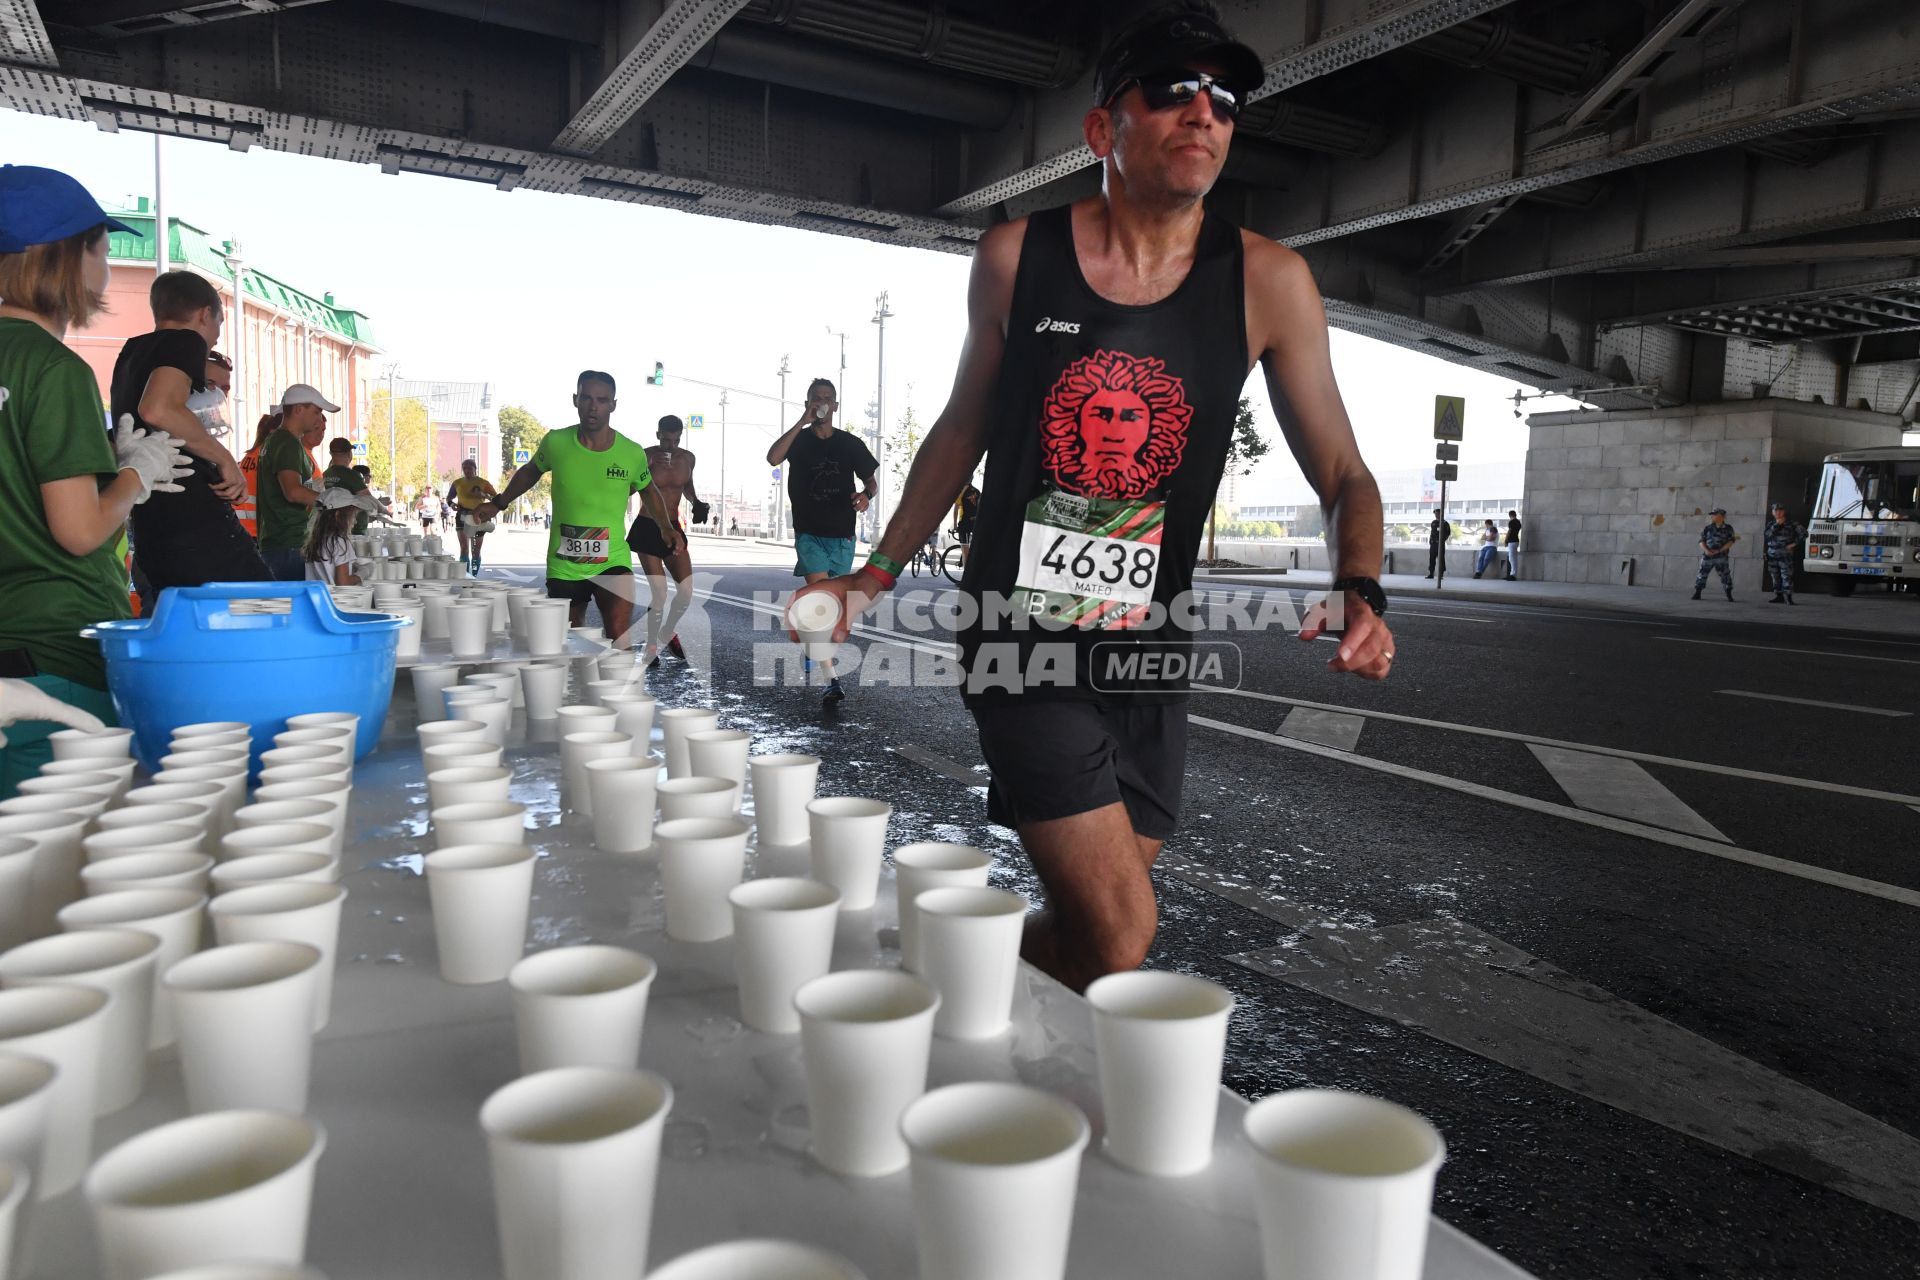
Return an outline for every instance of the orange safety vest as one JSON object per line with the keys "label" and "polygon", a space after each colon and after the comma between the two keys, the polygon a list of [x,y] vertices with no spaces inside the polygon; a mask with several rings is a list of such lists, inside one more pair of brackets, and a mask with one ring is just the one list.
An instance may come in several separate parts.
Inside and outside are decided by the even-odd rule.
{"label": "orange safety vest", "polygon": [[260,449],[256,447],[247,452],[239,462],[245,484],[245,496],[232,504],[239,521],[250,536],[257,538],[257,480]]}

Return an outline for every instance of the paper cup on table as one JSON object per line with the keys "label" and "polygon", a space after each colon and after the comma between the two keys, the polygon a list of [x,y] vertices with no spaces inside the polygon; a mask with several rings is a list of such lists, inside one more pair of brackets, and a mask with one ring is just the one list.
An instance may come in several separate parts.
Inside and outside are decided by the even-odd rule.
{"label": "paper cup on table", "polygon": [[250,725],[244,722],[232,721],[215,721],[211,722],[197,722],[175,728],[171,732],[169,739],[177,743],[186,739],[210,736],[220,737],[240,733],[250,733]]}
{"label": "paper cup on table", "polygon": [[648,1274],[647,1280],[865,1280],[864,1274],[843,1258],[813,1246],[787,1240],[750,1239],[709,1246],[684,1254]]}
{"label": "paper cup on table", "polygon": [[825,592],[805,592],[794,597],[787,610],[787,621],[802,645],[806,657],[817,662],[832,659],[839,646],[833,641],[833,632],[841,617],[841,605],[833,595]]}
{"label": "paper cup on table", "polygon": [[634,754],[639,755],[649,754],[652,731],[658,707],[657,699],[643,694],[629,693],[610,700],[605,705],[616,712],[615,729],[630,735],[634,741]]}
{"label": "paper cup on table", "polygon": [[190,804],[201,808],[207,815],[206,824],[211,835],[217,836],[219,821],[222,815],[221,803],[226,791],[220,785],[211,783],[153,783],[132,788],[123,799],[123,809],[155,804]]}
{"label": "paper cup on table", "polygon": [[260,777],[264,786],[269,773],[276,775],[274,781],[336,778],[351,782],[352,762],[343,759],[335,748],[324,746],[290,746],[273,748],[261,753],[262,771]]}
{"label": "paper cup on table", "polygon": [[941,999],[938,992],[914,976],[887,970],[850,970],[811,979],[795,993],[807,1090],[813,1157],[829,1170],[855,1176],[879,1176],[897,1171],[908,1163],[908,1149],[899,1132],[903,1110],[924,1092],[931,1049],[932,1019]]}
{"label": "paper cup on table", "polygon": [[45,1148],[37,1197],[45,1201],[77,1186],[91,1158],[92,1131],[98,1096],[98,1071],[105,1038],[106,1011],[110,997],[101,991],[80,985],[58,984],[0,990],[0,1050],[50,1062],[56,1073],[49,1087]]}
{"label": "paper cup on table", "polygon": [[809,822],[806,805],[813,800],[821,761],[819,757],[805,754],[781,753],[749,757],[748,766],[752,787],[757,844],[764,847],[797,845],[809,838]]}
{"label": "paper cup on table", "polygon": [[529,600],[540,598],[542,594],[537,588],[510,588],[506,594],[509,617],[509,637],[517,645],[524,647],[526,640],[525,615],[525,606]]}
{"label": "paper cup on table", "polygon": [[[905,1109],[899,1128],[912,1152],[910,1177],[914,1226],[922,1280],[1057,1280],[1065,1274],[1080,1162],[1091,1132],[1086,1117],[1071,1102],[1034,1088],[1010,1083],[967,1083],[931,1091]],[[1328,1272],[1318,1280],[1353,1280],[1347,1274]]]}
{"label": "paper cup on table", "polygon": [[734,784],[723,778],[694,777],[690,776],[659,781],[655,786],[662,822],[691,818],[730,818],[736,816]]}
{"label": "paper cup on table", "polygon": [[176,749],[160,758],[160,773],[202,767],[222,768],[228,773],[247,774],[250,762],[250,747],[243,741],[206,748]]}
{"label": "paper cup on table", "polygon": [[489,843],[444,847],[426,856],[425,863],[440,970],[445,980],[463,985],[503,981],[524,951],[530,908],[535,856],[532,850],[519,845]]}
{"label": "paper cup on table", "polygon": [[308,746],[331,750],[342,760],[349,764],[353,764],[357,749],[357,730],[329,725],[323,728],[288,729],[274,735],[274,746],[279,747]]}
{"label": "paper cup on table", "polygon": [[[513,670],[502,672],[494,669],[483,672],[476,672],[469,675],[463,683],[464,686],[490,688],[512,706],[523,705],[518,676]],[[489,664],[495,668],[499,664]]]}
{"label": "paper cup on table", "polygon": [[46,1060],[0,1049],[0,1162],[13,1162],[33,1180],[28,1195],[15,1212],[13,1242],[0,1244],[0,1275],[6,1275],[8,1259],[12,1259],[14,1277],[33,1275],[33,1214],[43,1180],[52,1086],[58,1070]]}
{"label": "paper cup on table", "polygon": [[328,884],[337,882],[340,877],[340,862],[330,854],[312,853],[277,852],[254,854],[230,860],[214,867],[209,877],[209,891],[218,895],[246,886],[283,881]]}
{"label": "paper cup on table", "polygon": [[484,737],[496,745],[504,746],[511,726],[512,708],[511,701],[492,689],[465,690],[448,690],[443,697],[450,717],[481,722],[484,727]]}
{"label": "paper cup on table", "polygon": [[590,705],[574,705],[559,708],[556,714],[559,721],[558,732],[561,737],[574,733],[591,732],[616,732],[617,713],[611,709]]}
{"label": "paper cup on table", "polygon": [[742,1022],[760,1031],[789,1035],[801,1029],[793,995],[801,986],[830,970],[839,899],[838,892],[829,886],[798,877],[749,880],[728,892],[733,914],[735,966]]}
{"label": "paper cup on table", "polygon": [[1299,1089],[1271,1095],[1246,1110],[1242,1129],[1256,1153],[1256,1195],[1266,1280],[1314,1280],[1327,1276],[1367,1280],[1419,1280],[1423,1270],[1434,1180],[1446,1150],[1441,1136],[1424,1118],[1400,1105],[1364,1095],[1328,1090]]}
{"label": "paper cup on table", "polygon": [[325,1276],[311,1268],[289,1264],[253,1263],[217,1263],[174,1271],[153,1277],[153,1280],[326,1280]]}
{"label": "paper cup on table", "polygon": [[647,1071],[571,1066],[526,1076],[495,1091],[480,1109],[480,1125],[487,1135],[504,1280],[603,1280],[607,1277],[638,1277],[645,1272],[664,1123],[674,1096],[669,1082]]}
{"label": "paper cup on table", "polygon": [[461,666],[451,663],[422,663],[411,668],[417,721],[421,726],[446,719],[442,694],[444,690],[456,684],[460,678]]}
{"label": "paper cup on table", "polygon": [[734,784],[734,806],[738,808],[746,780],[748,752],[752,741],[751,734],[744,731],[714,729],[691,733],[687,736],[690,776],[725,778]]}
{"label": "paper cup on table", "polygon": [[424,630],[425,606],[414,602],[399,601],[377,605],[379,610],[404,619],[408,622],[396,634],[396,658],[411,658],[419,656]]}
{"label": "paper cup on table", "polygon": [[87,1176],[85,1188],[107,1280],[144,1280],[163,1272],[242,1258],[297,1267],[305,1254],[315,1166],[325,1146],[324,1129],[304,1117],[267,1110],[234,1110],[180,1119],[131,1138],[103,1156]]}
{"label": "paper cup on table", "polygon": [[608,707],[607,697],[623,695],[631,686],[627,679],[603,679],[586,682],[585,691],[592,706]]}
{"label": "paper cup on table", "polygon": [[718,729],[718,713],[712,709],[691,707],[663,709],[657,713],[656,718],[662,733],[664,755],[669,779],[691,776],[691,766],[687,748],[687,739],[689,734]]}
{"label": "paper cup on table", "polygon": [[438,809],[453,805],[488,802],[504,802],[508,800],[513,774],[509,768],[497,767],[458,767],[436,770],[427,774],[430,809]]}
{"label": "paper cup on table", "polygon": [[1182,1176],[1203,1170],[1211,1161],[1227,1027],[1235,999],[1224,987],[1196,976],[1157,972],[1128,972],[1107,975],[1090,984],[1085,994],[1091,1008],[1108,1155],[1122,1166],[1150,1175]]}
{"label": "paper cup on table", "polygon": [[100,928],[127,928],[149,933],[158,940],[154,977],[153,1013],[148,1039],[148,1048],[161,1048],[175,1043],[171,1010],[158,989],[160,976],[174,964],[199,950],[206,895],[188,890],[147,890],[143,889],[85,898],[62,909],[58,918],[61,929],[70,931]]}
{"label": "paper cup on table", "polygon": [[47,736],[54,760],[59,761],[87,758],[114,760],[127,760],[131,755],[133,734],[130,728],[110,727],[97,731],[60,729]]}
{"label": "paper cup on table", "polygon": [[79,821],[82,831],[106,812],[111,798],[93,792],[70,790],[33,794],[19,794],[0,802],[0,817],[34,817],[57,816],[69,821]]}
{"label": "paper cup on table", "polygon": [[332,862],[333,835],[329,829],[317,823],[268,823],[238,829],[220,838],[220,859],[223,864],[250,857],[289,854],[318,855]]}
{"label": "paper cup on table", "polygon": [[27,907],[30,896],[37,845],[22,836],[0,836],[0,951],[27,941]]}
{"label": "paper cup on table", "polygon": [[893,854],[896,879],[897,913],[902,964],[908,971],[919,972],[917,915],[914,899],[928,889],[955,887],[985,887],[992,857],[974,846],[945,842],[920,842],[899,847]]}
{"label": "paper cup on table", "polygon": [[327,826],[332,838],[331,852],[337,859],[344,851],[345,818],[344,797],[334,799],[283,799],[257,800],[235,812],[235,825],[239,828],[291,822]]}
{"label": "paper cup on table", "polygon": [[111,802],[116,799],[118,780],[114,774],[102,772],[44,772],[20,782],[16,790],[19,795],[44,795],[68,792],[80,793]]}
{"label": "paper cup on table", "polygon": [[112,802],[117,805],[131,787],[133,778],[138,766],[133,760],[96,757],[85,757],[77,759],[53,760],[42,766],[39,777],[47,777],[61,775],[88,775],[107,774],[115,780],[111,797]]}
{"label": "paper cup on table", "polygon": [[312,778],[291,782],[275,782],[257,787],[253,794],[255,810],[259,806],[286,801],[315,801],[328,805],[332,810],[331,820],[326,824],[336,835],[334,852],[343,852],[345,830],[348,818],[352,789],[350,780],[337,778]]}
{"label": "paper cup on table", "polygon": [[158,942],[151,934],[129,929],[100,929],[66,932],[30,942],[0,955],[0,989],[65,984],[95,989],[109,997],[101,1030],[101,1052],[96,1081],[96,1115],[108,1115],[134,1103],[144,1088]]}
{"label": "paper cup on table", "polygon": [[437,591],[430,593],[422,593],[420,599],[425,610],[423,638],[428,641],[451,641],[450,613],[458,602],[451,594]]}
{"label": "paper cup on table", "polygon": [[503,763],[504,749],[478,736],[470,736],[422,746],[423,772],[428,776],[445,769],[460,768],[499,768]]}
{"label": "paper cup on table", "polygon": [[307,1105],[312,1052],[313,1018],[321,953],[313,946],[289,941],[257,941],[216,946],[179,962],[161,976],[163,998],[171,1001],[178,1035],[180,1061],[189,1109],[197,1113],[253,1107],[303,1113]]}
{"label": "paper cup on table", "polygon": [[154,776],[156,784],[213,783],[221,787],[221,794],[216,806],[213,827],[222,832],[231,828],[235,813],[246,801],[247,772],[244,766],[237,770],[228,765],[206,765],[163,769]]}
{"label": "paper cup on table", "polygon": [[519,679],[528,721],[553,719],[562,705],[568,673],[567,663],[531,661],[519,668]]}
{"label": "paper cup on table", "polygon": [[186,826],[202,833],[202,851],[206,851],[206,832],[212,815],[207,804],[181,802],[127,805],[104,812],[94,822],[94,834],[106,834],[129,830],[142,831],[159,826]]}
{"label": "paper cup on table", "polygon": [[316,969],[312,1031],[319,1032],[329,1021],[341,916],[348,890],[339,885],[280,880],[221,893],[208,907],[219,945],[266,941],[298,942],[314,948],[320,956]]}
{"label": "paper cup on table", "polygon": [[96,895],[140,889],[181,889],[203,894],[207,891],[214,860],[210,856],[195,852],[131,854],[86,866],[82,869],[81,876],[87,895]]}
{"label": "paper cup on table", "polygon": [[651,985],[658,971],[652,959],[627,949],[600,945],[575,945],[534,953],[515,963],[507,978],[512,995],[520,1068],[523,1075],[559,1067],[586,1066],[632,1068],[637,1064]]}
{"label": "paper cup on table", "polygon": [[163,823],[147,827],[122,827],[95,832],[82,838],[83,855],[87,864],[91,865],[124,856],[153,852],[180,852],[199,853],[204,849],[205,833],[195,825]]}
{"label": "paper cup on table", "polygon": [[560,741],[565,804],[587,817],[592,815],[591,793],[587,783],[586,764],[592,760],[610,758],[631,758],[632,739],[628,735],[615,731],[566,732]]}
{"label": "paper cup on table", "polygon": [[637,854],[647,849],[652,843],[660,756],[628,756],[591,759],[584,764],[591,803],[595,848],[609,854]]}
{"label": "paper cup on table", "polygon": [[[14,1273],[13,1261],[17,1250],[24,1239],[27,1213],[33,1182],[32,1172],[26,1164],[0,1156],[0,1280]],[[23,1276],[26,1269],[23,1264],[18,1270]]]}
{"label": "paper cup on table", "polygon": [[[82,895],[79,878],[84,858],[80,839],[89,819],[83,814],[56,808],[35,812],[0,812],[0,838],[14,837],[32,844],[30,879],[20,930],[25,938],[42,936],[55,930],[55,916],[60,907]],[[25,801],[53,799],[48,797],[19,797],[5,804],[26,806]]]}
{"label": "paper cup on table", "polygon": [[727,894],[743,878],[747,824],[732,818],[691,818],[660,822],[653,833],[659,851],[660,877],[664,893],[667,936],[678,940],[694,942],[716,941],[732,932],[732,910]]}
{"label": "paper cup on table", "polygon": [[842,893],[841,911],[868,910],[874,905],[885,849],[887,824],[893,809],[883,801],[853,797],[833,797],[813,800],[805,806],[809,817],[812,878],[832,885]]}
{"label": "paper cup on table", "polygon": [[935,1025],[935,1034],[956,1039],[983,1039],[1001,1034],[1009,1027],[1019,960],[1019,951],[1029,901],[1020,894],[989,888],[947,888],[927,890],[915,897],[920,973],[942,993],[943,1004]]}
{"label": "paper cup on table", "polygon": [[464,719],[452,720],[442,719],[429,724],[419,725],[417,735],[422,750],[455,741],[479,743],[490,746],[496,746],[487,734],[485,724],[477,720]]}
{"label": "paper cup on table", "polygon": [[507,801],[489,801],[453,805],[431,811],[430,816],[437,847],[444,848],[475,844],[517,844],[525,842],[526,808],[522,803]]}
{"label": "paper cup on table", "polygon": [[541,657],[561,654],[566,647],[570,605],[564,601],[546,601],[532,600],[523,606],[527,651],[532,656]]}

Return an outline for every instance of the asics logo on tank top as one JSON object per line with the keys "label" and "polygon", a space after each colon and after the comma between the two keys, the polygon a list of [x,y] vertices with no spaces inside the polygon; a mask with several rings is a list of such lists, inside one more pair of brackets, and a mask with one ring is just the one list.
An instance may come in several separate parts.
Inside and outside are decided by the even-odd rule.
{"label": "asics logo on tank top", "polygon": [[1049,317],[1044,317],[1038,321],[1034,331],[1036,334],[1049,332],[1071,334],[1078,334],[1081,329],[1080,323],[1061,320],[1055,320]]}
{"label": "asics logo on tank top", "polygon": [[1041,404],[1041,467],[1059,489],[1095,498],[1136,499],[1154,493],[1179,465],[1184,454],[1193,411],[1180,378],[1168,373],[1161,359],[1100,350],[1067,365]]}

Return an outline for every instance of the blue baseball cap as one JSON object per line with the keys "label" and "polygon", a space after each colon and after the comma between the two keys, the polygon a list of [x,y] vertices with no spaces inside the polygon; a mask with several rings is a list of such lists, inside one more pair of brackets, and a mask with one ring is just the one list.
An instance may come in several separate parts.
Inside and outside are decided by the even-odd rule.
{"label": "blue baseball cap", "polygon": [[39,166],[0,165],[0,252],[18,253],[34,245],[60,241],[104,223],[112,230],[137,234],[132,227],[110,217],[76,179],[58,171]]}

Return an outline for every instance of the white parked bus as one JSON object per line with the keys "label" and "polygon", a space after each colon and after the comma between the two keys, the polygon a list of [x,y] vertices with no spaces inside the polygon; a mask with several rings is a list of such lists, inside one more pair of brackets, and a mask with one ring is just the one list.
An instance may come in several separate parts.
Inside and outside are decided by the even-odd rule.
{"label": "white parked bus", "polygon": [[1920,447],[1886,447],[1834,453],[1825,458],[1804,547],[1804,567],[1807,572],[1836,575],[1835,592],[1850,595],[1857,581],[1864,578],[1904,582],[1920,580]]}

